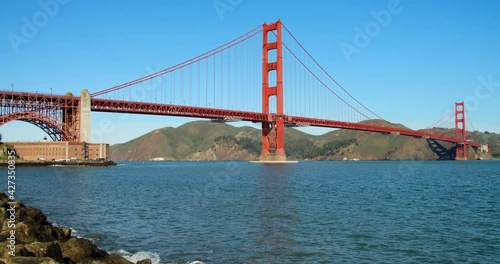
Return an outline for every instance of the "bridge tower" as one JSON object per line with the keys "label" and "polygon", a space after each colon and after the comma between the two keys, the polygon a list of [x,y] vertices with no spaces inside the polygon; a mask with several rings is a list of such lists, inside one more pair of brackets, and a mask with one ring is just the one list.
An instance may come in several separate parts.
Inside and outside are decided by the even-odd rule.
{"label": "bridge tower", "polygon": [[456,102],[455,105],[455,122],[456,138],[462,142],[456,144],[456,160],[467,160],[467,141],[466,137],[465,114],[465,107],[464,102]]}
{"label": "bridge tower", "polygon": [[[284,132],[285,124],[283,112],[284,107],[283,102],[283,87],[282,34],[282,24],[279,19],[277,22],[263,25],[263,51],[262,74],[262,112],[268,116],[267,121],[262,122],[262,149],[260,159],[262,161],[286,161],[286,157],[284,147]],[[276,109],[270,109],[270,104],[271,98],[275,99],[276,105]],[[270,42],[269,38],[274,36],[276,34],[276,41]],[[270,77],[275,77],[276,83],[270,83]]]}
{"label": "bridge tower", "polygon": [[49,134],[53,140],[58,141],[83,142],[91,142],[91,122],[90,124],[91,111],[90,107],[91,103],[91,96],[87,89],[83,89],[80,93],[80,97],[77,101],[70,92],[66,94],[67,100],[61,107],[62,112],[60,128],[53,135]]}
{"label": "bridge tower", "polygon": [[91,96],[87,89],[83,89],[80,93],[79,118],[80,116],[79,133],[79,141],[82,142],[91,142]]}

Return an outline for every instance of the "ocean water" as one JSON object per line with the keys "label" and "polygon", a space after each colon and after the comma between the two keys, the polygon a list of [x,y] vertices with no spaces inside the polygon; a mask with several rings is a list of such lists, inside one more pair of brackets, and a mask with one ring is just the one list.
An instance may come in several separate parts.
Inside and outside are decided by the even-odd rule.
{"label": "ocean water", "polygon": [[500,259],[500,161],[360,162],[303,162],[286,165],[259,165],[242,162],[124,162],[115,167],[103,168],[82,168],[60,167],[17,169],[16,196],[24,202],[43,210],[51,222],[73,228],[75,235],[91,239],[104,250],[121,254],[134,261],[150,256],[156,263],[417,263],[497,263]]}

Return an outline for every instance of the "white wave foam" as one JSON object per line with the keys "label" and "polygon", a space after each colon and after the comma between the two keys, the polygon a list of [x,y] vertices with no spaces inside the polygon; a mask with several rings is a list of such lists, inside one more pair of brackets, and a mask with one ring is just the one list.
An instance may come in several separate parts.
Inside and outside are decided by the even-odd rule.
{"label": "white wave foam", "polygon": [[205,264],[203,262],[199,261],[194,261],[190,263],[188,264]]}
{"label": "white wave foam", "polygon": [[160,264],[160,258],[159,254],[153,252],[139,251],[141,252],[132,253],[125,250],[119,250],[115,253],[123,257],[129,261],[135,263],[142,260],[146,259],[150,259],[152,263],[153,264]]}

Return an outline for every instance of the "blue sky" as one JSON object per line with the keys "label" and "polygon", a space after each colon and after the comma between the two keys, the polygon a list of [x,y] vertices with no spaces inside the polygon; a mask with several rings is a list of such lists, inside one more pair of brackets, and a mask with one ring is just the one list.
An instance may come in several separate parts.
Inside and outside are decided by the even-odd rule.
{"label": "blue sky", "polygon": [[[389,121],[404,124],[412,129],[426,128],[438,120],[457,101],[466,101],[475,130],[500,132],[500,51],[500,20],[496,17],[500,6],[499,1],[426,1],[422,0],[332,1],[252,1],[248,0],[164,1],[123,1],[43,0],[39,1],[0,1],[0,90],[10,90],[13,83],[15,90],[50,93],[63,94],[69,91],[77,95],[82,88],[94,92],[149,74],[148,69],[165,68],[205,52],[263,23],[280,19],[324,67],[352,94],[376,113]],[[92,113],[93,140],[114,143],[124,142],[155,129],[167,126],[178,126],[193,119],[166,117]],[[33,125],[21,122],[12,122],[0,127],[0,132],[6,141],[40,140],[45,134]],[[355,45],[358,32],[366,33],[374,23],[379,23],[380,30],[369,37],[369,44]],[[381,26],[374,14],[389,11],[392,17]],[[345,46],[355,47],[356,52],[346,56]],[[33,23],[35,31],[26,30],[26,23]],[[309,128],[308,132],[321,133],[327,130]],[[251,125],[249,122],[235,125]]]}

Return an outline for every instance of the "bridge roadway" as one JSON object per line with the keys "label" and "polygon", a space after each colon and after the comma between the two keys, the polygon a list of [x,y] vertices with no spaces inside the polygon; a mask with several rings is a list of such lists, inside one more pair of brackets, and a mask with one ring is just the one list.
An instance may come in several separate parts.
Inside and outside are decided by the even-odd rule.
{"label": "bridge roadway", "polygon": [[[134,101],[114,100],[92,98],[90,107],[91,111],[100,112],[121,113],[140,114],[203,118],[222,121],[242,121],[257,122],[274,121],[279,117],[275,114],[266,114],[255,112],[210,108],[179,105],[159,104]],[[310,126],[336,128],[372,132],[410,136],[418,138],[426,138],[460,144],[464,143],[461,139],[414,130],[380,125],[367,124],[294,116],[285,115],[284,118],[286,126]],[[9,107],[15,107],[32,111],[38,109],[74,107],[79,104],[80,98],[70,94],[64,95],[60,95],[7,91],[0,91],[0,105],[2,108]],[[479,148],[481,144],[471,141],[464,144]]]}
{"label": "bridge roadway", "polygon": [[[99,99],[92,99],[91,106],[91,111],[102,112],[124,113],[139,114],[164,115],[172,116],[202,118],[224,121],[244,121],[257,122],[274,121],[279,117],[275,114],[265,115],[264,113],[232,110],[175,105],[135,102],[115,100]],[[408,129],[397,128],[379,125],[365,124],[339,121],[286,115],[283,117],[287,126],[310,126],[336,128],[353,130],[382,133],[433,139],[454,143],[464,143],[460,139]],[[475,147],[480,147],[481,144],[473,142],[468,142],[465,144]]]}

